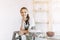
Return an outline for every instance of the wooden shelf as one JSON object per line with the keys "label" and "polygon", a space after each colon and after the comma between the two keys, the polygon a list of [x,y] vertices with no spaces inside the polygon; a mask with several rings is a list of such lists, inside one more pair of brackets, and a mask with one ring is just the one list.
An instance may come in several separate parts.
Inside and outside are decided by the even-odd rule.
{"label": "wooden shelf", "polygon": [[35,1],[34,4],[45,4],[46,3],[47,5],[48,1],[43,2],[45,1]]}
{"label": "wooden shelf", "polygon": [[48,12],[48,10],[35,10],[34,8],[33,12]]}
{"label": "wooden shelf", "polygon": [[32,0],[35,1],[50,1],[48,0]]}
{"label": "wooden shelf", "polygon": [[[39,16],[37,20],[39,20],[39,21],[35,21],[36,24],[49,24],[47,25],[48,26],[47,29],[48,31],[51,31],[52,30],[52,20],[51,20],[51,15],[50,15],[50,2],[51,2],[51,0],[33,0],[33,13],[39,12],[40,13],[40,12],[47,12],[47,16],[49,17],[47,18],[46,22],[44,21],[44,22],[42,22],[40,21],[41,19],[39,20]],[[39,8],[42,8],[42,9],[39,9]],[[38,7],[37,9],[36,7]],[[45,9],[45,7],[47,8]],[[37,13],[38,15],[40,15]],[[37,4],[37,5],[36,4]],[[45,5],[46,4],[46,5]],[[35,5],[36,5],[36,6]],[[44,5],[44,6],[43,6]],[[43,8],[44,7],[44,8]],[[36,8],[36,9],[35,8]],[[35,18],[36,18],[36,17]]]}
{"label": "wooden shelf", "polygon": [[49,22],[35,22],[35,24],[49,24]]}

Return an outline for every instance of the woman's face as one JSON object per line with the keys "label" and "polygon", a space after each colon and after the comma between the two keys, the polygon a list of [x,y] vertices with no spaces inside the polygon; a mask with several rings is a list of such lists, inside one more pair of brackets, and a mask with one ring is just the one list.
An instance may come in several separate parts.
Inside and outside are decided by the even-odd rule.
{"label": "woman's face", "polygon": [[26,9],[22,9],[21,11],[21,15],[22,17],[26,17],[27,11]]}

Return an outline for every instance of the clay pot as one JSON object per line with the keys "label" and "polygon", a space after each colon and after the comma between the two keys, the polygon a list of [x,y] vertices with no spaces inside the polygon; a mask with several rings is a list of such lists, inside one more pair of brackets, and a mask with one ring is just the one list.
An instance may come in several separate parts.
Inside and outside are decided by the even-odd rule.
{"label": "clay pot", "polygon": [[48,37],[53,37],[54,36],[54,32],[48,32],[46,33]]}

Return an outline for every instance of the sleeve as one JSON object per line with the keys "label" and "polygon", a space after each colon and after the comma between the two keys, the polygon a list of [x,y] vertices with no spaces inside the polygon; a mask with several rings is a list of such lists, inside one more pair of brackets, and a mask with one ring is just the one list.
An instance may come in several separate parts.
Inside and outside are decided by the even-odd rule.
{"label": "sleeve", "polygon": [[30,26],[29,27],[29,31],[32,30],[32,27],[35,27],[35,22],[33,17],[31,15],[30,17],[30,21],[29,19]]}

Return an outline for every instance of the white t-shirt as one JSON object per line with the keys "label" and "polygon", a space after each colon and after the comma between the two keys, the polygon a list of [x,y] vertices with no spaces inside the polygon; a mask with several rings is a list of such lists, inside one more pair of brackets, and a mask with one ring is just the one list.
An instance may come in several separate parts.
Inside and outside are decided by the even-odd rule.
{"label": "white t-shirt", "polygon": [[[29,29],[28,30],[30,31],[32,27],[36,27],[35,26],[34,18],[33,17],[29,15],[30,17],[29,22],[30,26],[29,24]],[[24,21],[23,23],[21,19],[21,23],[23,29],[25,29],[25,23]],[[26,26],[27,26],[27,25],[26,24]]]}

